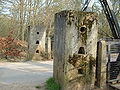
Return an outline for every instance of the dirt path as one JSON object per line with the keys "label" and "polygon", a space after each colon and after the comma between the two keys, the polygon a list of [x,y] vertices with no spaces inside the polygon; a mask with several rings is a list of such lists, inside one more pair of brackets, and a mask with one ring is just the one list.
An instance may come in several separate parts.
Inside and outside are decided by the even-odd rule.
{"label": "dirt path", "polygon": [[46,81],[49,77],[52,77],[53,69],[53,62],[51,61],[46,61],[42,62],[40,61],[34,62],[36,61],[29,61],[31,62],[20,63],[22,62],[15,63],[11,63],[7,62],[3,63],[0,63],[0,90],[39,90],[35,88],[35,87],[40,85]]}

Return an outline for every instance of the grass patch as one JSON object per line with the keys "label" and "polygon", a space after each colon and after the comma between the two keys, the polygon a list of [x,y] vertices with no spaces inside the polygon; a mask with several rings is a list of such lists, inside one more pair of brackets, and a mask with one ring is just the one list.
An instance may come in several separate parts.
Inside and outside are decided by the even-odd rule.
{"label": "grass patch", "polygon": [[34,87],[38,89],[42,87],[39,86]]}
{"label": "grass patch", "polygon": [[47,90],[60,90],[60,85],[55,82],[54,78],[50,77],[52,78],[49,78],[46,82],[46,86]]}

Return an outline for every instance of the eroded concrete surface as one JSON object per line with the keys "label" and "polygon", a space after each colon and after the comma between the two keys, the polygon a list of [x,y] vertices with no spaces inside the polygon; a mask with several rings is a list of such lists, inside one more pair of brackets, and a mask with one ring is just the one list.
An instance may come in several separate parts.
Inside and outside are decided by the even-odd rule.
{"label": "eroded concrete surface", "polygon": [[53,61],[30,61],[28,62],[20,62],[14,63],[8,62],[0,63],[0,90],[38,90],[34,87],[39,86],[45,82],[49,77],[52,77],[53,71]]}

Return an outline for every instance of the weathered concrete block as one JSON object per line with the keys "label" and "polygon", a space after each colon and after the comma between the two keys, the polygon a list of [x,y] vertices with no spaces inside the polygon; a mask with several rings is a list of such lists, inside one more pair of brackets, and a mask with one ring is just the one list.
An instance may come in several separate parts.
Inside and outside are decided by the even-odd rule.
{"label": "weathered concrete block", "polygon": [[[69,10],[71,11],[64,11],[60,12],[55,15],[55,24],[54,43],[54,77],[57,83],[58,83],[61,85],[61,89],[64,90],[84,90],[84,88],[80,89],[80,87],[83,85],[80,83],[81,71],[81,66],[80,62],[83,61],[84,63],[88,62],[88,66],[86,68],[89,66],[90,66],[89,61],[93,59],[89,58],[91,57],[95,59],[96,58],[97,42],[97,30],[98,32],[97,25],[97,18],[96,14],[92,12],[87,12],[73,11]],[[75,61],[74,57],[75,55],[77,57]],[[74,61],[71,64],[70,60]],[[86,70],[88,69],[84,69]],[[78,66],[75,66],[76,65]]]}
{"label": "weathered concrete block", "polygon": [[[48,54],[52,53],[51,52],[51,43],[50,42],[51,42],[49,37],[48,40],[46,40],[47,36],[46,38],[46,27],[41,25],[39,25],[37,26],[31,27],[30,26],[29,31],[28,35],[29,33],[28,38],[28,59],[31,60],[43,60],[43,59],[48,57]],[[46,47],[46,41],[49,41],[49,42],[47,45],[48,45],[47,48]],[[48,52],[46,52],[46,49],[47,49]]]}

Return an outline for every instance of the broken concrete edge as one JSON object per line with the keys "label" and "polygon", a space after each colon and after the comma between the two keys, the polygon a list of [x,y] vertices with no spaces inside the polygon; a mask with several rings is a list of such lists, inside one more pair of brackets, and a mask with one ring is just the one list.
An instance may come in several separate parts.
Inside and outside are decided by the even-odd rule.
{"label": "broken concrete edge", "polygon": [[[94,20],[98,21],[98,14],[94,12],[83,12],[83,11],[75,11],[75,10],[65,10],[55,14],[55,18],[56,18],[56,16],[59,16],[59,17],[67,17],[66,19],[68,18],[74,18],[74,20],[77,19],[77,24],[76,24],[78,28],[80,26],[80,21],[84,21],[84,20],[81,20],[81,17],[84,17],[84,16],[89,16],[87,19],[86,17],[84,18],[85,20],[89,20],[89,21],[93,22]],[[85,22],[84,25],[85,25]],[[79,16],[79,15],[81,15]],[[79,17],[80,17],[80,18]],[[83,24],[83,23],[82,24]],[[92,23],[91,24],[92,24]]]}

